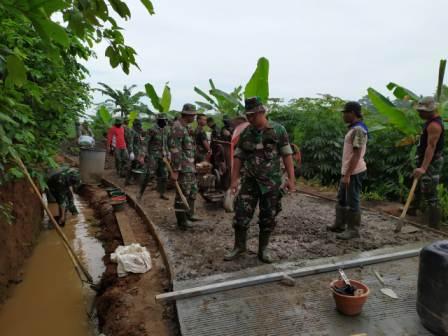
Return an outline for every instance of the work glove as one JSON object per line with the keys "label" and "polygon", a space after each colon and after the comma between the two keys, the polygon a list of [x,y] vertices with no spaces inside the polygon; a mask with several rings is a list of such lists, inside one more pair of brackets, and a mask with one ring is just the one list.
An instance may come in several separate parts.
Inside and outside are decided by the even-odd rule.
{"label": "work glove", "polygon": [[135,158],[135,156],[133,152],[131,152],[130,155],[130,159],[132,162]]}

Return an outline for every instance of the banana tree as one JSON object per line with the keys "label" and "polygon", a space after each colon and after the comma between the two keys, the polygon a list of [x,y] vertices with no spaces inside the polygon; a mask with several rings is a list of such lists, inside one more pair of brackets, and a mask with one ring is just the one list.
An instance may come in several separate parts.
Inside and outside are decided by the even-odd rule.
{"label": "banana tree", "polygon": [[113,89],[109,86],[104,83],[97,83],[103,87],[95,89],[103,94],[111,97],[104,102],[107,103],[111,103],[115,105],[114,112],[120,113],[121,117],[127,117],[133,111],[140,111],[142,106],[140,100],[145,94],[142,92],[138,92],[133,95],[132,91],[137,85],[131,85],[130,87],[124,86],[123,90],[117,90]]}
{"label": "banana tree", "polygon": [[160,113],[165,114],[170,117],[174,117],[175,112],[170,110],[171,102],[172,98],[171,94],[171,90],[167,82],[164,87],[161,98],[160,98],[152,84],[149,83],[145,84],[145,88],[146,94],[149,98],[154,108]]}
{"label": "banana tree", "polygon": [[211,89],[206,93],[198,87],[194,87],[194,91],[202,97],[206,101],[196,101],[197,105],[206,110],[213,110],[225,115],[234,116],[238,115],[244,108],[243,97],[259,96],[265,104],[267,103],[269,96],[269,61],[263,57],[258,60],[257,67],[255,71],[246,85],[243,94],[242,90],[242,86],[239,86],[229,93],[219,89],[217,89],[212,79],[209,79]]}
{"label": "banana tree", "polygon": [[[368,88],[368,96],[375,108],[385,119],[384,124],[393,126],[405,136],[397,145],[405,145],[414,144],[420,131],[420,126],[421,122],[414,107],[421,96],[406,88],[395,83],[391,82],[387,86],[396,99],[394,103],[373,88]],[[439,111],[446,122],[448,118],[448,87],[443,84],[444,76],[446,65],[446,60],[440,60],[438,82],[436,92],[436,98],[440,105]]]}

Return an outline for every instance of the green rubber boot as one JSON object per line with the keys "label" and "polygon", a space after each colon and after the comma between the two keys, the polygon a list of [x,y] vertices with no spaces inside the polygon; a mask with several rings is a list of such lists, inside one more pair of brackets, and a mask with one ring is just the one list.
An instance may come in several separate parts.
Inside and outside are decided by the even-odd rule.
{"label": "green rubber boot", "polygon": [[335,222],[331,225],[327,225],[327,231],[330,231],[339,233],[344,231],[346,226],[347,216],[347,208],[343,207],[338,204],[336,206],[336,213]]}
{"label": "green rubber boot", "polygon": [[168,199],[170,198],[165,195],[167,187],[167,181],[165,180],[160,180],[158,184],[158,191],[161,199],[166,200],[170,200]]}
{"label": "green rubber boot", "polygon": [[349,240],[355,238],[359,238],[360,236],[359,231],[361,219],[361,211],[355,212],[348,210],[346,214],[347,222],[347,226],[346,230],[342,233],[336,235],[337,240],[338,239],[345,240]]}
{"label": "green rubber boot", "polygon": [[193,227],[191,223],[187,218],[187,216],[185,212],[181,211],[177,211],[176,213],[177,225],[179,228],[180,229],[185,231],[186,230]]}
{"label": "green rubber boot", "polygon": [[193,222],[199,221],[203,220],[199,217],[195,215],[195,200],[193,199],[188,199],[188,203],[191,211],[187,212],[187,216],[188,220],[192,221]]}
{"label": "green rubber boot", "polygon": [[269,239],[271,234],[270,232],[260,232],[259,237],[259,243],[258,258],[263,262],[268,264],[272,263],[272,259],[270,255],[269,254],[267,247],[269,243]]}
{"label": "green rubber boot", "polygon": [[235,259],[239,257],[241,254],[245,253],[247,249],[246,250],[247,231],[243,229],[235,229],[235,239],[234,246],[233,250],[228,253],[224,256],[224,260],[226,261],[230,261]]}

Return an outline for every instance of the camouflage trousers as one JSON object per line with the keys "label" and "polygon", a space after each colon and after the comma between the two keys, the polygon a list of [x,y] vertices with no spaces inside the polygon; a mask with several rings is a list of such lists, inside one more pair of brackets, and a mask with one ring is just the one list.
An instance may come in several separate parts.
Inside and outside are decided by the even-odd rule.
{"label": "camouflage trousers", "polygon": [[74,199],[71,190],[67,190],[63,191],[59,190],[55,190],[50,187],[49,190],[50,191],[47,195],[48,202],[52,203],[53,202],[55,201],[62,209],[67,209],[74,215],[78,213],[78,211],[74,203]]}
{"label": "camouflage trousers", "polygon": [[142,195],[147,185],[152,178],[155,177],[157,178],[157,192],[164,192],[165,186],[167,182],[168,178],[168,172],[165,164],[162,158],[154,155],[149,155],[148,160],[145,167],[145,172],[141,187],[141,193]]}
{"label": "camouflage trousers", "polygon": [[[182,192],[186,198],[189,204],[192,204],[196,197],[198,190],[195,173],[184,173],[180,172],[179,174],[178,181],[180,188]],[[183,212],[187,212],[186,206],[185,206],[179,194],[176,189],[176,195],[174,205],[175,211]]]}
{"label": "camouflage trousers", "polygon": [[195,154],[195,163],[200,163],[204,161],[206,161],[207,156],[207,152],[203,153],[202,153],[198,151]]}
{"label": "camouflage trousers", "polygon": [[126,173],[126,167],[129,157],[127,149],[118,149],[116,148],[114,152],[115,161],[115,165],[117,173],[120,177],[124,177]]}
{"label": "camouflage trousers", "polygon": [[439,157],[432,162],[429,166],[425,174],[421,177],[416,189],[414,198],[410,208],[417,209],[422,209],[423,204],[423,209],[426,207],[438,207],[439,203],[437,190],[443,165],[443,157]]}
{"label": "camouflage trousers", "polygon": [[276,215],[282,210],[281,205],[281,200],[282,194],[279,186],[275,189],[263,194],[262,193],[255,179],[247,178],[242,180],[242,187],[235,201],[235,214],[233,222],[233,227],[236,229],[247,230],[254,214],[257,204],[259,205],[259,223],[260,232],[272,232],[276,225]]}

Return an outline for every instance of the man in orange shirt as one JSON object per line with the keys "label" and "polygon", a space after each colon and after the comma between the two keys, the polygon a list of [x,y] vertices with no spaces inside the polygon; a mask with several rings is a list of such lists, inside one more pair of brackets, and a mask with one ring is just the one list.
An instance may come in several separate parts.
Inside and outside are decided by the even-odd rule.
{"label": "man in orange shirt", "polygon": [[125,177],[125,167],[128,160],[128,155],[126,143],[125,138],[125,130],[122,124],[122,118],[116,118],[113,126],[109,129],[108,133],[107,142],[107,149],[109,153],[114,146],[114,152],[116,171],[120,177]]}

